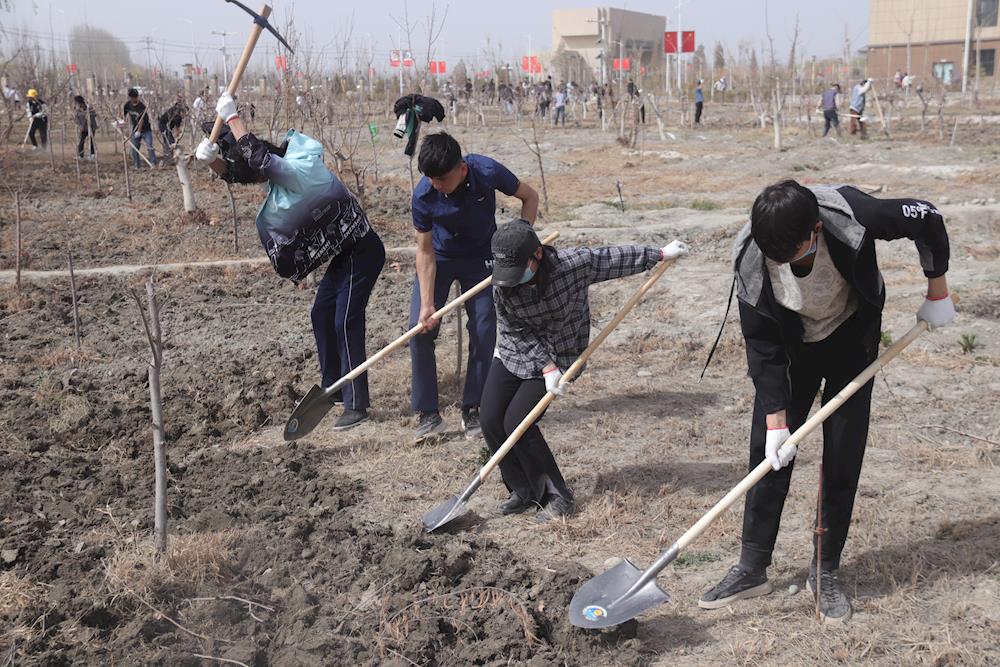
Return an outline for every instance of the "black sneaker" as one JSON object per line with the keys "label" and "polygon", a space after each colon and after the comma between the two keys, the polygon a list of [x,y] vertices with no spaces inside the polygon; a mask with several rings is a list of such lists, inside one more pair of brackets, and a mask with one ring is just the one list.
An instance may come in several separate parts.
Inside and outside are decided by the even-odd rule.
{"label": "black sneaker", "polygon": [[536,517],[536,521],[540,523],[545,523],[555,519],[560,519],[568,516],[573,513],[575,506],[574,501],[557,495],[552,497],[546,505],[537,512]]}
{"label": "black sneaker", "polygon": [[420,443],[437,435],[444,431],[446,427],[444,420],[438,412],[421,412],[419,418],[419,423],[415,433],[415,442]]}
{"label": "black sneaker", "polygon": [[533,501],[524,499],[516,492],[511,492],[509,498],[498,506],[498,509],[502,515],[508,515],[519,514],[538,505]]}
{"label": "black sneaker", "polygon": [[[831,624],[843,624],[850,620],[853,612],[852,606],[848,597],[842,590],[835,572],[821,569],[820,574],[820,593],[819,606],[820,616],[824,623]],[[816,583],[815,566],[812,566],[806,584],[809,591],[816,597]]]}
{"label": "black sneaker", "polygon": [[478,438],[482,436],[482,430],[480,422],[478,406],[470,408],[466,408],[462,410],[462,425],[466,439],[471,440]]}
{"label": "black sneaker", "polygon": [[366,410],[357,410],[345,408],[344,413],[335,421],[332,431],[343,431],[351,429],[369,420],[369,416]]}
{"label": "black sneaker", "polygon": [[749,570],[740,565],[733,565],[726,576],[716,586],[704,593],[698,603],[699,607],[706,609],[715,609],[723,607],[739,600],[765,595],[772,592],[773,586],[767,579],[766,570],[756,571]]}

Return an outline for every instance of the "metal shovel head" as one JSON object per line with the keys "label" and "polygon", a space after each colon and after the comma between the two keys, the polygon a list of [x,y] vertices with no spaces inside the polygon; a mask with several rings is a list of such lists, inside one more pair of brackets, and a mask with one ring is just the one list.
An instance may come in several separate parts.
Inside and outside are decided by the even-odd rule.
{"label": "metal shovel head", "polygon": [[464,514],[466,509],[466,503],[462,501],[460,496],[456,495],[435,507],[423,515],[422,521],[426,532],[432,532],[443,525]]}
{"label": "metal shovel head", "polygon": [[286,442],[295,440],[308,434],[320,423],[333,406],[332,401],[327,398],[323,389],[319,385],[314,385],[298,404],[286,423],[283,436]]}
{"label": "metal shovel head", "polygon": [[621,563],[590,580],[579,589],[571,600],[570,609],[570,620],[573,625],[584,628],[596,629],[614,626],[629,620],[651,608],[668,601],[671,597],[656,584],[655,578],[637,590],[626,595],[639,580],[643,572],[625,558]]}

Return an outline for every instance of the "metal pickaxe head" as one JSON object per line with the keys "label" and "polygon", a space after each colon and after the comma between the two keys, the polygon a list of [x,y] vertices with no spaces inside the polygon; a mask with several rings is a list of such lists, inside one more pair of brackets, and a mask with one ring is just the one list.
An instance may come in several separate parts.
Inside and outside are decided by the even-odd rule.
{"label": "metal pickaxe head", "polygon": [[242,3],[237,0],[226,0],[226,2],[236,5],[253,17],[255,23],[273,34],[288,51],[294,54],[294,51],[288,43],[275,29],[266,18],[261,16]]}

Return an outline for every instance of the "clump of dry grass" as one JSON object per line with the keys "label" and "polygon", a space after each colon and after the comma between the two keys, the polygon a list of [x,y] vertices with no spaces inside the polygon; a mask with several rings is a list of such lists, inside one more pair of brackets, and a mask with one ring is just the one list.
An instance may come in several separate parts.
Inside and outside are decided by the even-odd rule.
{"label": "clump of dry grass", "polygon": [[129,539],[118,545],[112,556],[105,561],[105,584],[114,595],[132,595],[143,599],[158,598],[171,594],[192,594],[205,583],[228,577],[232,573],[235,557],[232,547],[237,535],[234,531],[213,532],[171,536],[166,553],[157,559],[151,538]]}
{"label": "clump of dry grass", "polygon": [[18,574],[12,571],[0,572],[0,615],[9,616],[15,616],[27,606],[44,595],[44,588],[27,578],[18,576]]}
{"label": "clump of dry grass", "polygon": [[78,350],[74,346],[68,345],[62,345],[56,348],[39,355],[36,359],[36,363],[38,367],[48,369],[56,368],[71,365],[77,366],[92,362],[100,362],[105,360],[97,351],[90,350],[83,348]]}

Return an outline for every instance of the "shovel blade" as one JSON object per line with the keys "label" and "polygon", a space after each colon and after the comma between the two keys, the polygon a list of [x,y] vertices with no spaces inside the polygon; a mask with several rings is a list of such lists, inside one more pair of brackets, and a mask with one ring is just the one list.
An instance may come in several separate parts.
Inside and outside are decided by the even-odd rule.
{"label": "shovel blade", "polygon": [[570,620],[573,625],[583,628],[596,629],[614,626],[629,620],[649,609],[668,601],[671,597],[659,587],[653,579],[637,590],[626,595],[639,580],[643,572],[625,558],[621,563],[590,580],[577,591],[570,604]]}
{"label": "shovel blade", "polygon": [[461,497],[456,495],[435,507],[423,515],[422,521],[426,532],[432,532],[442,526],[463,515],[466,509],[466,503],[461,500]]}
{"label": "shovel blade", "polygon": [[314,385],[297,405],[286,423],[283,435],[286,442],[295,440],[309,434],[322,420],[333,406],[332,401],[325,395],[325,391],[318,385]]}

